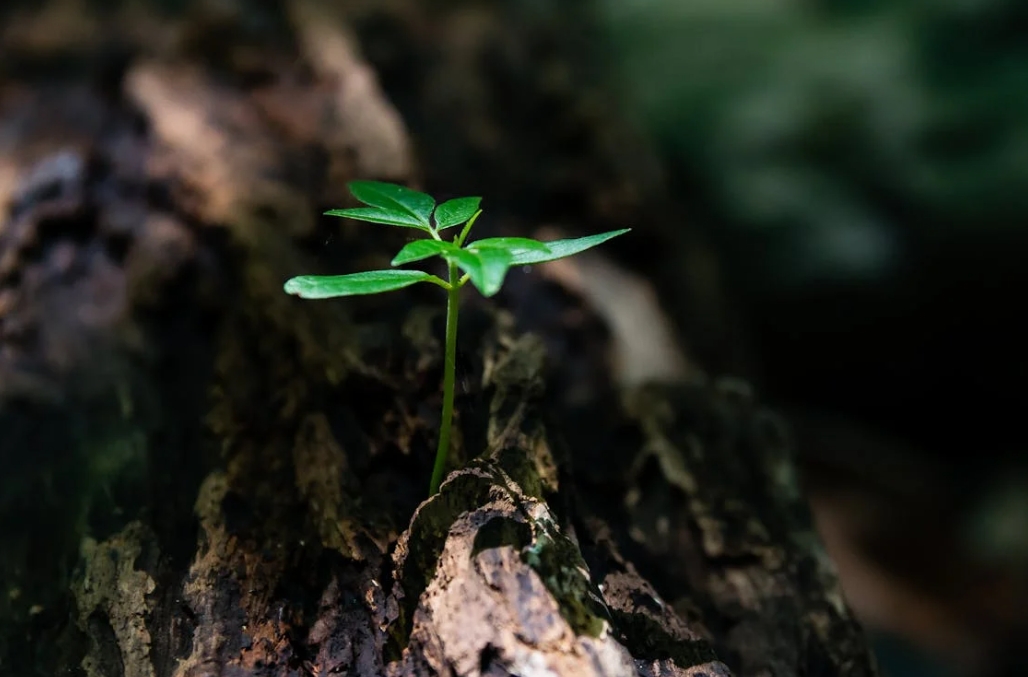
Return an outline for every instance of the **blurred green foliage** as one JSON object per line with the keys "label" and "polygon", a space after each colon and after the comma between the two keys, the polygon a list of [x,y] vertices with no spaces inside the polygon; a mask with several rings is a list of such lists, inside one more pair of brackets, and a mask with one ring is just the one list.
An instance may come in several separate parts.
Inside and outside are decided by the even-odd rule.
{"label": "blurred green foliage", "polygon": [[684,196],[722,230],[734,228],[772,243],[787,238],[791,259],[776,261],[799,276],[818,274],[817,265],[834,274],[873,277],[887,271],[898,255],[897,228],[927,238],[962,238],[968,230],[997,232],[1021,226],[1028,214],[1028,55],[1023,28],[1028,25],[1028,2],[1009,0],[599,0],[598,5],[616,66],[641,121],[694,179],[695,195]]}

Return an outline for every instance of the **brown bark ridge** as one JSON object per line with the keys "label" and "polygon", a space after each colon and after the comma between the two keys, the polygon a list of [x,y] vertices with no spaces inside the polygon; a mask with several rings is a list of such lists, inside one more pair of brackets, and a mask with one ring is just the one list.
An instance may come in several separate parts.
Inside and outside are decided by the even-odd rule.
{"label": "brown bark ridge", "polygon": [[[580,298],[537,274],[515,271],[499,306],[469,298],[462,320],[454,468],[437,496],[424,500],[440,401],[440,298],[430,289],[316,304],[284,295],[282,281],[297,273],[359,270],[386,265],[405,234],[315,217],[325,208],[348,204],[345,181],[366,176],[486,194],[496,232],[531,232],[531,222],[552,208],[561,224],[617,225],[631,214],[643,237],[659,243],[659,177],[646,153],[579,81],[573,54],[578,10],[467,3],[349,2],[332,11],[317,2],[249,3],[242,0],[176,10],[163,4],[17,3],[2,10],[0,113],[0,451],[0,673],[94,677],[318,676],[329,675],[874,675],[872,662],[810,523],[781,425],[740,385],[694,375],[679,384],[620,387],[610,373],[604,326]],[[709,343],[724,327],[703,318],[690,331]],[[688,280],[682,296],[706,300],[708,279]]]}

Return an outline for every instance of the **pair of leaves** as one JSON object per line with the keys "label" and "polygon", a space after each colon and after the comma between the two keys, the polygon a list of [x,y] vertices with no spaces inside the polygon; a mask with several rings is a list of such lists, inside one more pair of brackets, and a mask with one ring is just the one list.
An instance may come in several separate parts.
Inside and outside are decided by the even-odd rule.
{"label": "pair of leaves", "polygon": [[[510,267],[538,264],[572,256],[625,233],[628,229],[546,243],[526,238],[485,238],[464,246],[438,238],[438,231],[469,222],[479,213],[480,197],[459,198],[445,202],[437,207],[431,196],[396,185],[376,182],[361,181],[350,184],[352,194],[369,207],[328,211],[327,214],[390,225],[420,229],[431,234],[433,238],[411,241],[399,252],[391,263],[397,266],[438,256],[465,272],[468,278],[485,297],[497,294]],[[285,286],[285,292],[311,299],[378,293],[400,289],[425,281],[447,288],[457,280],[446,282],[423,271],[394,269],[335,276],[303,276],[290,279]]]}
{"label": "pair of leaves", "polygon": [[368,206],[355,208],[331,210],[325,214],[389,225],[414,228],[428,232],[439,231],[466,223],[477,213],[481,201],[479,197],[456,198],[436,206],[435,200],[429,195],[398,185],[372,181],[358,181],[349,184],[350,191],[358,200]]}
{"label": "pair of leaves", "polygon": [[630,230],[624,229],[585,237],[546,242],[517,237],[489,238],[472,242],[464,250],[449,242],[433,240],[419,240],[407,244],[391,262],[395,266],[420,260],[438,255],[450,262],[456,263],[460,269],[467,273],[472,282],[484,296],[489,297],[498,292],[510,267],[532,265],[553,261],[574,255],[603,243]]}
{"label": "pair of leaves", "polygon": [[[452,243],[433,240],[417,240],[406,245],[393,261],[393,266],[413,262],[439,255],[455,262],[468,276],[483,295],[492,296],[500,289],[508,269],[513,266],[538,264],[572,256],[629,231],[625,229],[589,236],[544,243],[523,238],[491,238],[471,243],[467,249],[461,249]],[[335,276],[302,276],[291,279],[286,283],[285,292],[305,298],[315,299],[378,293],[401,289],[423,281],[442,282],[437,277],[418,270],[393,269]],[[509,242],[510,248],[490,246],[503,241]]]}
{"label": "pair of leaves", "polygon": [[453,264],[466,273],[471,281],[485,297],[491,297],[499,291],[508,270],[514,263],[516,254],[523,252],[533,252],[537,255],[550,255],[549,247],[544,243],[526,238],[511,238],[489,238],[473,242],[463,249],[454,243],[440,240],[419,240],[408,243],[397,255],[391,263],[396,266],[438,256]]}

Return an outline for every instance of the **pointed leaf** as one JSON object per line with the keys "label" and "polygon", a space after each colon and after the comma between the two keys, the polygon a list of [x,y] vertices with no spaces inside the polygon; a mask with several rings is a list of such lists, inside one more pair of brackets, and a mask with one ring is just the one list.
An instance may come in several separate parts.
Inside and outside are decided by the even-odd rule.
{"label": "pointed leaf", "polygon": [[402,248],[392,261],[391,265],[396,266],[433,257],[431,256],[441,255],[446,252],[460,249],[453,243],[431,239],[421,239],[410,242]]}
{"label": "pointed leaf", "polygon": [[386,211],[403,213],[414,217],[423,225],[430,226],[430,217],[435,207],[435,200],[430,196],[399,185],[374,181],[354,181],[349,184],[349,188],[354,197],[366,204]]}
{"label": "pointed leaf", "polygon": [[408,213],[387,211],[376,208],[360,207],[362,208],[336,209],[325,212],[326,215],[335,216],[357,220],[390,225],[416,228],[427,232],[430,228]]}
{"label": "pointed leaf", "polygon": [[574,255],[603,243],[617,236],[627,233],[631,229],[623,229],[584,237],[553,241],[545,243],[550,250],[549,254],[540,251],[526,250],[514,252],[512,265],[530,265],[552,261]]}
{"label": "pointed leaf", "polygon": [[468,274],[471,281],[483,296],[490,297],[496,294],[502,286],[506,274],[511,265],[512,257],[507,251],[500,249],[484,249],[480,251],[473,251],[465,249],[460,249],[443,255],[448,259],[452,260],[463,270]]}
{"label": "pointed leaf", "polygon": [[430,279],[431,275],[422,271],[414,270],[379,270],[336,276],[305,276],[295,277],[287,281],[284,286],[285,292],[309,299],[320,299],[345,296],[373,294],[400,289]]}
{"label": "pointed leaf", "polygon": [[533,239],[517,237],[498,237],[496,238],[488,238],[475,241],[467,245],[468,249],[476,250],[491,249],[502,249],[508,251],[513,256],[522,251],[533,251],[549,254],[551,251],[546,243]]}
{"label": "pointed leaf", "polygon": [[439,205],[435,211],[436,230],[441,230],[466,223],[478,210],[482,197],[465,197],[449,200]]}

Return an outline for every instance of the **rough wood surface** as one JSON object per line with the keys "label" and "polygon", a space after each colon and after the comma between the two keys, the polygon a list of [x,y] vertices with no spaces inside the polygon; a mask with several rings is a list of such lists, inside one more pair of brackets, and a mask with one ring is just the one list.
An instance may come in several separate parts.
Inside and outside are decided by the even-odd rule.
{"label": "rough wood surface", "polygon": [[[515,271],[499,307],[469,297],[462,324],[455,468],[438,495],[424,502],[440,402],[441,304],[433,289],[323,303],[301,302],[282,293],[281,282],[296,273],[361,269],[385,265],[404,235],[316,217],[324,208],[346,204],[345,181],[370,176],[487,195],[495,232],[530,233],[543,213],[570,230],[619,225],[631,215],[643,238],[659,242],[661,210],[641,205],[661,190],[651,160],[583,84],[565,39],[576,11],[395,1],[340,3],[228,3],[163,17],[146,3],[104,10],[115,38],[98,41],[88,29],[52,39],[55,27],[100,21],[88,2],[5,8],[1,61],[9,72],[0,89],[0,459],[0,579],[0,669],[4,674],[145,677],[380,675],[874,675],[867,647],[844,605],[798,489],[783,427],[738,384],[706,380],[694,369],[680,385],[621,387],[611,370],[604,327],[582,298],[543,275]],[[704,280],[685,279],[685,297],[709,300]],[[701,317],[693,329],[701,344],[722,329]]]}

